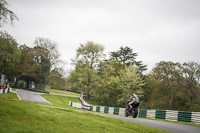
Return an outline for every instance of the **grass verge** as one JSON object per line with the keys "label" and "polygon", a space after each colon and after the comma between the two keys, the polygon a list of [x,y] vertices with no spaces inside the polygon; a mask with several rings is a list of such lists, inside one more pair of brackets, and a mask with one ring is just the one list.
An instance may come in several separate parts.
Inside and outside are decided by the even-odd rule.
{"label": "grass verge", "polygon": [[79,99],[80,98],[68,97],[64,96],[52,95],[46,94],[42,94],[40,95],[46,99],[46,100],[50,101],[50,102],[53,106],[60,107],[64,108],[69,106],[69,101],[76,102],[77,103],[81,103]]}
{"label": "grass verge", "polygon": [[[78,103],[81,103],[79,99],[79,98],[68,97],[62,96],[50,95],[46,94],[42,94],[43,97],[52,103],[53,106],[65,108],[67,105],[68,107],[69,102],[70,101]],[[149,118],[145,118],[143,119],[148,119],[161,121],[172,122],[182,124],[194,126],[200,127],[200,124],[186,122],[174,121],[167,120],[157,119]],[[98,106],[97,103],[91,102],[86,101],[90,104],[93,104],[93,106]],[[73,109],[77,109],[75,108],[73,108],[69,107],[69,108]],[[140,117],[138,118],[142,118],[144,117]]]}
{"label": "grass verge", "polygon": [[50,93],[57,93],[62,94],[71,95],[80,96],[80,94],[68,91],[64,91],[60,90],[50,89]]}
{"label": "grass verge", "polygon": [[[27,132],[32,133],[47,133],[45,132],[52,133],[91,133],[95,132],[108,133],[122,133],[126,132],[139,133],[160,133],[165,131],[160,130],[153,128],[141,125],[114,119],[107,118],[96,115],[89,113],[82,113],[71,110],[63,110],[38,106],[38,103],[23,101],[18,100],[18,97],[13,93],[9,93],[1,95],[0,96],[0,132],[5,133],[23,133]],[[61,104],[60,100],[64,97],[57,99],[60,96],[50,96],[52,95],[46,96],[45,94],[45,98],[51,99],[51,102],[55,101],[54,105],[64,106],[69,108],[68,104]],[[76,101],[76,99],[68,99],[68,101],[72,100]],[[62,99],[65,101],[66,99]]]}

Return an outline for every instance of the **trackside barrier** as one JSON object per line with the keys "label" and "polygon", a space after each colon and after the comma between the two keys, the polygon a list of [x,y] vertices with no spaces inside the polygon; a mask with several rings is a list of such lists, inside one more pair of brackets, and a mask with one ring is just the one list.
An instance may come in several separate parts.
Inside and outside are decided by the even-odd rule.
{"label": "trackside barrier", "polygon": [[199,123],[200,125],[200,112],[192,112],[191,118],[191,122]]}
{"label": "trackside barrier", "polygon": [[7,88],[1,89],[0,87],[0,93],[8,93],[12,91],[12,88]]}
{"label": "trackside barrier", "polygon": [[[195,112],[181,111],[167,110],[163,110],[149,109],[151,110],[143,109],[139,109],[139,117],[158,119],[161,119],[175,121],[192,122],[200,124],[200,112]],[[69,106],[75,107],[78,108],[86,109],[90,111],[92,111],[104,113],[111,114],[120,115],[124,116],[125,112],[125,108],[112,107],[104,106],[93,106],[83,105],[79,103],[69,102]]]}
{"label": "trackside barrier", "polygon": [[103,113],[104,113],[104,107],[102,106],[100,106],[100,112]]}
{"label": "trackside barrier", "polygon": [[177,121],[178,115],[178,111],[170,110],[166,110],[166,118],[164,119],[168,120]]}
{"label": "trackside barrier", "polygon": [[119,115],[123,115],[124,117],[125,113],[125,108],[119,108]]}
{"label": "trackside barrier", "polygon": [[75,103],[70,101],[69,103],[69,107],[70,106],[81,109],[84,108],[81,106],[83,105],[79,103]]}
{"label": "trackside barrier", "polygon": [[178,111],[178,121],[189,122],[191,122],[191,118],[192,112],[182,111]]}
{"label": "trackside barrier", "polygon": [[161,119],[165,119],[166,115],[166,110],[156,110],[155,114],[156,112],[155,117],[156,118]]}
{"label": "trackside barrier", "polygon": [[104,113],[108,113],[109,109],[109,107],[105,106],[104,109]]}
{"label": "trackside barrier", "polygon": [[83,105],[91,106],[86,102],[84,101],[83,96],[83,92],[81,90],[80,100]]}
{"label": "trackside barrier", "polygon": [[146,117],[147,115],[147,110],[145,109],[140,109],[139,112],[139,117]]}
{"label": "trackside barrier", "polygon": [[113,114],[114,112],[114,107],[109,107],[108,115],[109,114]]}
{"label": "trackside barrier", "polygon": [[147,112],[146,117],[149,118],[155,118],[156,117],[155,114],[156,110],[147,110]]}

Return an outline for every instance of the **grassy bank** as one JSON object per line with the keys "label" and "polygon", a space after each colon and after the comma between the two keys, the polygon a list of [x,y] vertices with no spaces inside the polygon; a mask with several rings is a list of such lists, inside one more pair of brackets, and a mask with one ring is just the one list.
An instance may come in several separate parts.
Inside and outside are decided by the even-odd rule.
{"label": "grassy bank", "polygon": [[[68,106],[69,101],[76,102],[76,103],[80,103],[80,100],[77,98],[57,96],[53,95],[43,94],[42,96],[53,104],[53,106],[65,108],[67,106]],[[178,123],[187,125],[196,126],[200,127],[200,124],[186,122],[174,121],[166,120],[158,119],[146,118],[140,117],[138,118],[147,119],[151,119],[153,120],[164,121]],[[88,101],[86,102],[94,106],[98,106],[98,103],[92,102],[88,102]],[[74,108],[73,108],[71,109],[76,109]]]}
{"label": "grassy bank", "polygon": [[74,101],[78,100],[75,98],[60,97],[58,96],[45,95],[43,96],[49,100],[55,105],[63,107],[70,109],[70,110],[63,110],[38,106],[38,103],[29,102],[25,101],[20,101],[16,95],[16,94],[11,93],[0,95],[0,132],[5,133],[21,133],[25,132],[34,133],[47,133],[45,132],[52,133],[90,133],[96,132],[107,133],[121,133],[128,132],[147,133],[164,132],[164,131],[149,127],[141,125],[114,119],[106,118],[88,113],[82,113],[71,110],[67,103],[66,102],[71,100]]}
{"label": "grassy bank", "polygon": [[46,100],[50,101],[50,102],[53,106],[65,108],[68,107],[69,109],[68,103],[69,105],[69,101],[70,101],[78,103],[81,103],[79,99],[79,98],[70,97],[62,96],[52,95],[46,94],[42,94],[40,95],[46,99]]}
{"label": "grassy bank", "polygon": [[80,94],[68,91],[64,91],[60,90],[50,89],[50,93],[57,93],[62,94],[71,95],[80,96]]}

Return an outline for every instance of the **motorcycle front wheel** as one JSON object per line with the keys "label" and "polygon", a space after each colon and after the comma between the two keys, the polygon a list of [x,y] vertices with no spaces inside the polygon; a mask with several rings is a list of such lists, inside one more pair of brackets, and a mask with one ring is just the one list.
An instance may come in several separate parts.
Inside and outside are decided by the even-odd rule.
{"label": "motorcycle front wheel", "polygon": [[128,117],[129,115],[127,108],[125,111],[125,117]]}

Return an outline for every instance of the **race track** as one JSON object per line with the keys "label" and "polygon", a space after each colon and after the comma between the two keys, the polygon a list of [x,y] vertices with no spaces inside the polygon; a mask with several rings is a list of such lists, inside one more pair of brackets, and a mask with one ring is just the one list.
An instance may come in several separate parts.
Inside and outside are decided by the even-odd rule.
{"label": "race track", "polygon": [[[153,120],[137,118],[126,117],[115,115],[104,114],[100,113],[90,112],[91,113],[95,113],[93,114],[100,115],[106,117],[123,120],[124,121],[133,122],[131,123],[136,123],[152,127],[160,129],[171,132],[176,133],[200,133],[200,127],[191,126],[187,125],[170,122],[162,121]],[[42,103],[49,104],[51,103],[45,99],[39,95],[38,96],[38,92],[36,92],[25,90],[17,90],[17,92],[19,99],[29,101]]]}
{"label": "race track", "polygon": [[160,129],[171,132],[176,133],[200,133],[200,127],[198,127],[187,125],[177,123],[162,121],[153,120],[137,118],[126,117],[114,115],[104,114],[96,113],[94,114],[100,115],[106,117],[115,118],[113,119],[118,119],[131,122],[134,123],[136,123],[149,126],[152,127]]}

